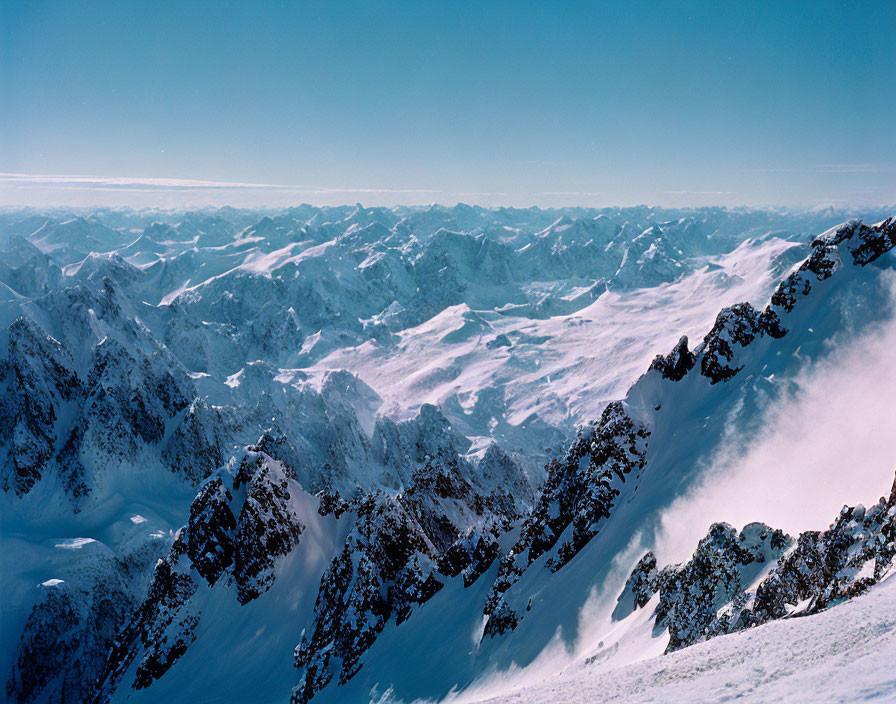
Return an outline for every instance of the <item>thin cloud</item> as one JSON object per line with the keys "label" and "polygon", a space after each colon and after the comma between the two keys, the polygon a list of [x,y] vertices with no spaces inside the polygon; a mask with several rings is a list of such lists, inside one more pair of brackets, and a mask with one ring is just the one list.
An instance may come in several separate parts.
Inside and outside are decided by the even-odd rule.
{"label": "thin cloud", "polygon": [[657,193],[668,195],[733,195],[734,191],[695,190],[664,190]]}
{"label": "thin cloud", "polygon": [[536,193],[533,195],[556,196],[601,196],[606,194],[600,191],[541,191]]}
{"label": "thin cloud", "polygon": [[895,171],[896,167],[889,165],[867,163],[839,164],[823,164],[807,167],[766,167],[747,169],[747,171],[755,173],[798,173],[831,174],[854,173],[885,173]]}
{"label": "thin cloud", "polygon": [[0,184],[8,187],[29,188],[41,188],[67,190],[110,190],[143,191],[166,190],[183,191],[200,190],[270,190],[291,191],[315,194],[326,194],[339,193],[354,194],[402,193],[433,194],[442,193],[437,189],[338,188],[305,185],[293,185],[199,180],[192,179],[146,177],[101,177],[78,175],[0,173]]}

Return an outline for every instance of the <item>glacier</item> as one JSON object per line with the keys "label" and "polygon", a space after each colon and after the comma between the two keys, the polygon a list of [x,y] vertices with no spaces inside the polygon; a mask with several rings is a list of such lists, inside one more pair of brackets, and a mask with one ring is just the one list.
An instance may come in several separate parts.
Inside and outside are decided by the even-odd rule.
{"label": "glacier", "polygon": [[[702,642],[688,634],[699,627],[719,634],[741,628],[700,611],[669,620],[673,567],[663,568],[664,520],[710,478],[721,453],[759,439],[767,409],[780,403],[808,370],[893,323],[896,224],[887,212],[619,209],[488,209],[460,205],[453,208],[295,208],[279,211],[9,211],[0,213],[0,326],[6,351],[0,372],[3,634],[0,656],[11,701],[431,701],[486,696],[565,670],[635,672],[674,645],[661,661],[732,638],[754,638],[805,611],[807,622],[859,606],[827,607],[871,588],[860,604],[888,595],[894,511],[880,508],[861,565],[838,538],[828,554],[846,565],[824,600],[804,589],[782,595],[779,612],[741,624],[751,630]],[[726,598],[706,608],[742,614],[751,596],[804,539],[767,527],[742,539],[762,544],[724,558]],[[715,524],[712,544],[733,545],[745,534]],[[892,480],[893,464],[869,467],[883,492]],[[692,549],[711,527],[709,519],[688,528]],[[717,583],[700,578],[695,589],[718,596]],[[621,596],[637,582],[638,593],[626,607]],[[725,567],[731,559],[751,566],[745,573]],[[858,507],[841,520],[866,520]]]}

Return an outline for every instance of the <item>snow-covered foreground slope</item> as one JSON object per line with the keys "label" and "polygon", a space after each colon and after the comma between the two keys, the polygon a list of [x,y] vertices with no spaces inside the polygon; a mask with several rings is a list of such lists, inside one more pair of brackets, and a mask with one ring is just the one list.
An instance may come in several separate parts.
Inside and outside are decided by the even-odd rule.
{"label": "snow-covered foreground slope", "polygon": [[864,595],[813,616],[774,622],[748,631],[717,638],[674,653],[609,670],[592,663],[574,667],[538,683],[492,696],[458,698],[458,702],[501,704],[584,704],[619,703],[707,704],[732,701],[761,704],[768,702],[795,703],[896,702],[896,673],[893,666],[896,649],[896,579],[892,575]]}
{"label": "snow-covered foreground slope", "polygon": [[[170,216],[103,213],[77,220],[11,218],[3,273],[6,357],[0,367],[3,576],[3,663],[12,700],[323,702],[438,699],[518,676],[543,676],[598,654],[612,668],[694,642],[699,637],[773,619],[794,600],[819,609],[831,603],[830,584],[813,572],[812,549],[797,553],[812,575],[811,585],[783,580],[758,612],[745,605],[793,540],[772,529],[748,532],[741,545],[723,529],[697,551],[721,566],[725,589],[714,588],[714,571],[681,568],[708,596],[694,613],[676,609],[678,571],[648,568],[689,557],[726,501],[781,444],[781,412],[816,422],[828,437],[843,432],[851,475],[836,476],[822,452],[809,457],[794,444],[780,474],[809,478],[804,495],[762,473],[767,492],[814,516],[780,526],[792,533],[826,527],[832,495],[854,504],[893,479],[890,345],[894,316],[896,222],[846,223],[803,245],[794,229],[835,216],[701,211],[674,214],[638,209],[602,213],[458,209],[296,209],[271,217],[231,212]],[[844,558],[839,536],[822,553],[852,571],[836,587],[851,590],[859,556],[886,562],[893,553],[870,544]],[[833,535],[880,534],[888,547],[889,513],[851,513]],[[633,572],[648,606],[620,601]],[[738,617],[712,618],[712,606],[730,608]],[[807,466],[824,474],[815,490]]]}

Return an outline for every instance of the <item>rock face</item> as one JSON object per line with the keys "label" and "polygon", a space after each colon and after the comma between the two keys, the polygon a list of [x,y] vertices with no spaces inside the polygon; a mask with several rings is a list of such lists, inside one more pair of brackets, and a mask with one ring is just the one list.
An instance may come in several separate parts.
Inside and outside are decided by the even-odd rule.
{"label": "rock face", "polygon": [[640,470],[644,467],[649,431],[630,417],[621,402],[615,402],[607,406],[599,420],[581,432],[564,459],[549,465],[546,483],[534,507],[524,521],[518,541],[501,561],[497,577],[486,602],[485,613],[489,618],[484,631],[489,636],[499,635],[516,626],[521,616],[504,603],[504,594],[532,563],[556,545],[568,527],[572,527],[571,535],[560,545],[555,556],[549,559],[547,565],[553,571],[557,571],[599,532],[602,524],[609,516],[622,492],[637,481]]}
{"label": "rock face", "polygon": [[696,357],[688,348],[688,340],[687,336],[682,336],[671,352],[666,356],[658,355],[652,363],[650,369],[654,369],[659,370],[663,377],[675,381],[680,381],[694,365],[696,361]]}
{"label": "rock face", "polygon": [[[739,534],[727,524],[714,524],[688,563],[656,570],[656,559],[650,552],[643,557],[632,573],[619,603],[633,601],[635,608],[644,608],[656,592],[659,596],[654,615],[657,630],[667,629],[669,634],[668,652],[720,635],[755,626],[771,620],[814,613],[861,593],[877,582],[892,568],[896,549],[896,483],[895,479],[890,495],[868,510],[861,506],[845,507],[828,530],[803,533],[795,540],[762,524],[750,524]],[[767,575],[754,586],[755,580],[763,574]]]}
{"label": "rock face", "polygon": [[867,509],[860,505],[850,508],[845,505],[836,521],[827,531],[802,533],[794,549],[781,559],[768,578],[759,585],[753,610],[759,622],[801,613],[813,613],[861,593],[881,579],[886,571],[891,568],[896,550],[896,479],[889,497]]}
{"label": "rock face", "polygon": [[283,465],[262,454],[249,453],[242,462],[234,480],[234,492],[245,491],[245,497],[238,515],[234,537],[233,575],[237,584],[239,603],[245,604],[269,589],[275,579],[274,566],[277,558],[289,553],[298,542],[305,527],[301,521],[294,506],[290,504],[290,480]]}
{"label": "rock face", "polygon": [[787,535],[762,524],[750,524],[740,534],[726,524],[714,524],[699,545],[691,560],[682,567],[663,570],[657,576],[660,598],[657,610],[657,624],[668,627],[670,639],[667,651],[675,650],[716,635],[737,630],[750,620],[744,612],[746,604],[744,591],[766,564],[780,557],[792,541]]}
{"label": "rock face", "polygon": [[80,509],[96,484],[102,480],[100,467],[135,462],[143,452],[158,452],[163,463],[192,482],[198,482],[223,461],[216,429],[222,422],[197,399],[190,405],[194,392],[187,377],[158,352],[142,354],[111,337],[106,337],[83,353],[88,359],[77,364],[70,351],[29,318],[21,316],[9,327],[9,348],[6,362],[0,366],[4,392],[0,392],[0,429],[12,440],[3,474],[4,485],[19,495],[27,494],[48,472],[57,474],[76,511]]}
{"label": "rock face", "polygon": [[121,554],[115,556],[102,544],[88,540],[76,549],[84,553],[76,568],[65,572],[65,579],[52,579],[38,586],[39,596],[28,618],[17,649],[15,664],[6,685],[6,693],[11,701],[90,701],[95,692],[95,684],[102,672],[106,658],[115,645],[117,634],[126,623],[145,593],[145,584],[134,577],[145,572],[167,549],[167,541],[155,535],[144,541],[136,535]]}
{"label": "rock face", "polygon": [[360,658],[393,616],[399,625],[418,607],[442,588],[447,580],[462,574],[465,587],[474,583],[499,555],[497,537],[516,515],[505,513],[508,505],[498,497],[482,495],[463,475],[456,460],[442,457],[415,471],[410,488],[394,497],[384,494],[370,495],[342,506],[331,496],[321,503],[322,511],[334,507],[355,513],[354,526],[341,551],[323,575],[314,610],[315,614],[313,633],[304,636],[295,651],[295,665],[302,672],[292,700],[303,704],[334,679],[344,685],[361,667]]}
{"label": "rock face", "polygon": [[48,335],[33,321],[21,315],[10,327],[7,361],[0,369],[6,392],[0,403],[0,416],[4,438],[11,438],[9,462],[3,474],[5,487],[20,495],[28,493],[37,481],[41,479],[53,458],[58,438],[58,426],[65,405],[76,401],[82,393],[81,383],[74,371],[74,363],[70,354],[58,341]]}
{"label": "rock face", "polygon": [[709,379],[711,384],[728,381],[742,369],[740,350],[749,346],[756,340],[765,336],[775,339],[783,337],[787,332],[782,320],[797,304],[799,298],[808,296],[815,285],[830,278],[842,267],[841,244],[850,253],[856,265],[866,266],[896,246],[896,218],[890,218],[870,227],[855,219],[823,234],[812,241],[812,253],[775,290],[767,307],[761,313],[746,302],[725,308],[719,313],[713,327],[693,353],[688,352],[687,337],[682,337],[669,355],[656,357],[650,368],[659,371],[664,378],[679,382],[698,361],[701,374]]}
{"label": "rock face", "polygon": [[133,687],[138,690],[147,687],[160,677],[184,654],[195,639],[202,612],[193,599],[203,581],[210,587],[224,579],[235,584],[238,603],[246,604],[273,586],[275,561],[296,546],[305,527],[291,493],[302,491],[280,463],[264,453],[249,450],[236,467],[223,469],[204,483],[191,506],[189,523],[178,532],[168,555],[159,560],[153,572],[148,593],[114,643],[106,662],[95,701],[108,701],[133,661],[138,660]]}
{"label": "rock face", "polygon": [[619,598],[619,605],[624,613],[629,613],[635,609],[644,607],[656,592],[658,583],[657,557],[651,552],[646,552],[639,561],[627,580],[623,593]]}
{"label": "rock face", "polygon": [[[441,307],[485,295],[469,286],[474,271],[508,287],[545,255],[571,275],[583,274],[613,251],[612,283],[674,279],[685,267],[690,244],[675,245],[665,228],[650,228],[638,236],[607,221],[552,223],[526,250],[495,243],[482,232],[470,237],[434,227],[424,243],[394,224],[391,232],[375,211],[343,212],[354,224],[302,229],[303,238],[336,249],[382,227],[385,238],[404,236],[403,250],[386,241],[350,253],[357,259],[344,279],[287,253],[296,242],[290,225],[268,218],[244,232],[278,240],[289,276],[265,277],[242,272],[158,306],[140,302],[160,279],[183,287],[195,251],[140,268],[120,256],[74,256],[64,275],[25,247],[10,279],[41,296],[40,315],[19,317],[8,327],[7,359],[0,361],[0,456],[4,490],[24,501],[40,496],[34,489],[58,485],[75,512],[103,499],[102,486],[150,467],[187,488],[183,526],[172,538],[149,543],[129,557],[103,555],[82,580],[44,585],[24,631],[6,693],[15,701],[108,701],[119,688],[149,688],[197,644],[210,590],[237,608],[268,596],[294,552],[315,538],[313,510],[340,518],[335,550],[327,550],[308,629],[296,628],[294,703],[309,703],[323,688],[344,685],[362,669],[365,655],[391,620],[400,627],[453,579],[470,588],[485,574],[496,575],[483,605],[484,636],[495,639],[515,629],[527,615],[513,589],[529,569],[556,580],[646,483],[658,418],[636,396],[608,404],[599,419],[582,428],[564,456],[550,463],[537,491],[517,462],[489,437],[461,435],[440,408],[425,403],[415,418],[399,421],[377,414],[381,400],[371,388],[344,370],[317,379],[297,367],[330,351],[340,339],[380,344]],[[895,552],[893,495],[876,507],[846,509],[830,530],[791,538],[757,523],[739,533],[725,524],[714,525],[688,564],[658,569],[655,556],[645,554],[625,588],[625,609],[656,608],[656,627],[670,631],[670,650],[776,618],[815,611],[860,592],[886,572]],[[786,277],[762,312],[745,303],[726,308],[694,351],[685,337],[650,366],[650,383],[668,389],[686,379],[722,389],[750,362],[746,350],[787,335],[788,317],[803,299],[847,264],[868,265],[896,244],[896,220],[872,226],[851,222],[816,239],[810,257]],[[202,219],[178,227],[158,226],[137,245],[141,256],[179,241],[241,247],[230,228]],[[484,316],[467,312],[453,342],[481,334],[490,326]],[[532,306],[533,316],[570,302]],[[349,287],[351,295],[336,301],[331,292]],[[289,298],[287,314],[271,301]],[[224,383],[207,381],[227,368]],[[490,389],[478,398],[487,411]]]}
{"label": "rock face", "polygon": [[359,657],[376,639],[395,609],[408,612],[412,605],[428,598],[443,585],[430,576],[434,565],[422,530],[400,504],[370,497],[356,507],[358,520],[340,555],[334,559],[322,579],[316,602],[314,632],[300,642],[295,651],[295,665],[304,671],[293,695],[293,701],[307,702],[337,674],[340,684],[346,681],[359,669]]}
{"label": "rock face", "polygon": [[704,339],[701,348],[701,373],[710,379],[711,383],[726,381],[735,375],[742,367],[737,365],[737,347],[746,347],[754,341],[761,330],[759,323],[760,314],[749,303],[742,303],[722,310],[719,314],[713,327]]}
{"label": "rock face", "polygon": [[[485,604],[485,635],[497,636],[515,628],[526,613],[513,607],[505,596],[531,564],[552,549],[556,551],[544,563],[551,570],[559,570],[599,532],[602,521],[608,518],[621,491],[632,486],[647,463],[646,448],[651,429],[629,419],[624,404],[611,404],[593,431],[575,442],[565,460],[549,464],[547,481],[533,509],[523,522],[519,540],[501,560],[498,575]],[[813,252],[777,288],[770,304],[761,313],[746,302],[722,310],[711,330],[692,353],[683,337],[669,355],[656,357],[649,371],[658,371],[663,379],[679,382],[696,366],[711,385],[731,380],[746,365],[744,350],[766,336],[772,341],[787,334],[783,324],[800,299],[809,295],[815,285],[833,276],[842,265],[839,249],[860,253],[854,263],[865,266],[893,247],[894,219],[869,227],[853,221],[813,240]],[[699,611],[683,615],[687,599],[666,598],[663,602],[665,625],[670,628],[676,648],[706,634],[737,628],[755,618],[739,606],[723,619],[714,615],[713,604],[725,595],[729,604],[746,585],[744,576],[779,556],[789,538],[766,527],[752,526],[749,534],[735,535],[722,525],[703,547],[694,570],[680,577],[712,585],[713,597],[691,606]],[[673,579],[668,572],[653,575],[655,558],[648,556],[637,571],[627,597],[635,604],[644,604],[663,579]],[[615,459],[614,472],[595,471],[606,456]],[[598,438],[597,452],[588,459],[590,438]]]}
{"label": "rock face", "polygon": [[868,226],[858,220],[853,220],[822,235],[813,242],[813,246],[824,246],[837,245],[848,240],[848,249],[855,263],[864,266],[874,261],[880,256],[896,246],[896,217],[891,217],[874,226]]}

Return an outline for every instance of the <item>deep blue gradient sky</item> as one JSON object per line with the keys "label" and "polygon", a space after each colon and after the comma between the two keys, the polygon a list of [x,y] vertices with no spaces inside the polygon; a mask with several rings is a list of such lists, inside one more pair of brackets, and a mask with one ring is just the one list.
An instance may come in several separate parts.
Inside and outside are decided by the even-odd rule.
{"label": "deep blue gradient sky", "polygon": [[[89,183],[3,176],[1,203],[22,201],[207,201],[412,203],[465,201],[489,204],[876,204],[896,202],[896,2],[764,2],[424,2],[1,2],[0,8],[0,171],[13,174],[130,177],[138,182],[122,185],[103,180]],[[192,187],[158,178],[305,186],[308,190]]]}

